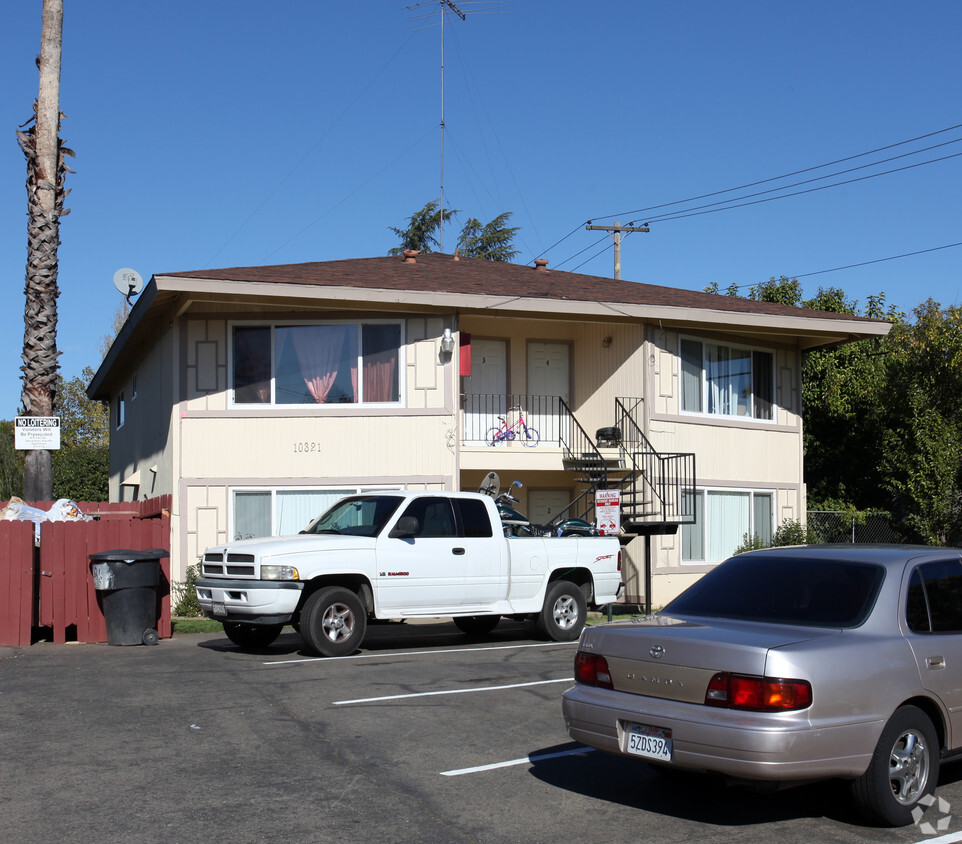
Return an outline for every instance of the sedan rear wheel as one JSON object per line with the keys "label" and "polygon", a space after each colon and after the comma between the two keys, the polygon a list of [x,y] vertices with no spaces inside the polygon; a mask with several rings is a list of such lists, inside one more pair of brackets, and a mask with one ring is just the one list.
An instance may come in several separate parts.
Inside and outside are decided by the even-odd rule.
{"label": "sedan rear wheel", "polygon": [[920,709],[914,706],[904,706],[896,711],[882,733],[869,766],[865,773],[852,783],[852,793],[859,810],[870,821],[891,826],[905,826],[918,820],[937,784],[939,774],[940,758],[939,740],[931,719]]}

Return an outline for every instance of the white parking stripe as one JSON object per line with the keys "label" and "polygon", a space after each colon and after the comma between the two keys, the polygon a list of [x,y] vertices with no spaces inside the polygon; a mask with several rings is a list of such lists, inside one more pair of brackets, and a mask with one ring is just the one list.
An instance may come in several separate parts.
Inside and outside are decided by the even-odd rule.
{"label": "white parking stripe", "polygon": [[583,746],[576,748],[558,752],[525,757],[518,759],[478,766],[447,771],[439,772],[443,776],[457,776],[502,768],[571,755],[593,752],[595,748]]}
{"label": "white parking stripe", "polygon": [[[392,652],[388,651],[358,654],[349,656],[337,657],[338,662],[346,660],[377,658],[384,658],[390,656],[406,656],[432,654],[476,652],[513,649],[570,646],[576,646],[579,642],[553,642],[532,644],[497,646],[474,648],[440,649],[428,649],[419,651],[403,652]],[[272,661],[261,663],[268,666],[288,665],[321,661],[330,662],[332,658],[326,657],[314,657],[297,659]]]}
{"label": "white parking stripe", "polygon": [[498,686],[445,690],[376,697],[339,701],[334,701],[332,705],[344,705],[414,698],[421,697],[481,692],[510,689],[557,683],[571,683],[575,681],[570,677],[559,679],[521,683]]}
{"label": "white parking stripe", "polygon": [[962,842],[962,832],[957,832],[934,838],[927,838],[917,843],[919,844],[953,844],[956,842]]}

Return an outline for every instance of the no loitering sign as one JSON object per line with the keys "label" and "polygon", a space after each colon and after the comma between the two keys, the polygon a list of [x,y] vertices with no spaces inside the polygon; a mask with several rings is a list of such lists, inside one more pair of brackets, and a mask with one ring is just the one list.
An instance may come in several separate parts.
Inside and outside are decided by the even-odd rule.
{"label": "no loitering sign", "polygon": [[15,449],[20,450],[60,450],[60,437],[61,421],[59,417],[31,417],[17,416],[15,420]]}

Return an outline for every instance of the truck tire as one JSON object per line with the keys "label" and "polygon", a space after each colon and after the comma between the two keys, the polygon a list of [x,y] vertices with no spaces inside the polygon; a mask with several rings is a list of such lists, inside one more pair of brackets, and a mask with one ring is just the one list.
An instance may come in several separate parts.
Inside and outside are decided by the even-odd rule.
{"label": "truck tire", "polygon": [[272,644],[280,635],[283,625],[256,625],[240,622],[227,622],[223,623],[224,631],[231,642],[242,648],[263,648]]}
{"label": "truck tire", "polygon": [[500,615],[482,615],[480,616],[466,616],[453,618],[454,623],[463,633],[473,636],[482,636],[488,634],[496,627],[500,620]]}
{"label": "truck tire", "polygon": [[568,581],[561,580],[549,584],[542,610],[537,619],[537,630],[543,636],[553,641],[574,641],[579,637],[586,620],[587,605],[584,595],[578,586]]}
{"label": "truck tire", "polygon": [[322,656],[333,657],[348,655],[356,651],[364,638],[367,624],[366,612],[358,595],[349,589],[343,587],[331,586],[316,591],[307,598],[300,616],[301,635],[309,650]]}

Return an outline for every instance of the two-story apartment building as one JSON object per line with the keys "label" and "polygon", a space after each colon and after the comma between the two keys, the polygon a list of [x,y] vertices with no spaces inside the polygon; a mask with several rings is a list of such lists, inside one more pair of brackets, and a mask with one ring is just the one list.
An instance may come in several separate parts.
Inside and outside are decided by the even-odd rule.
{"label": "two-story apartment building", "polygon": [[[89,396],[112,404],[110,498],[120,501],[172,493],[172,571],[179,580],[209,545],[232,538],[296,532],[340,495],[368,489],[477,489],[489,471],[523,483],[520,506],[535,522],[547,522],[563,513],[590,516],[596,486],[621,490],[628,599],[660,605],[738,547],[746,533],[768,537],[785,518],[805,519],[800,376],[804,350],[885,334],[885,322],[717,295],[549,270],[543,260],[530,267],[433,253],[402,256],[162,274],[151,278],[89,387]],[[518,423],[519,413],[538,436],[491,443],[489,429]]]}

